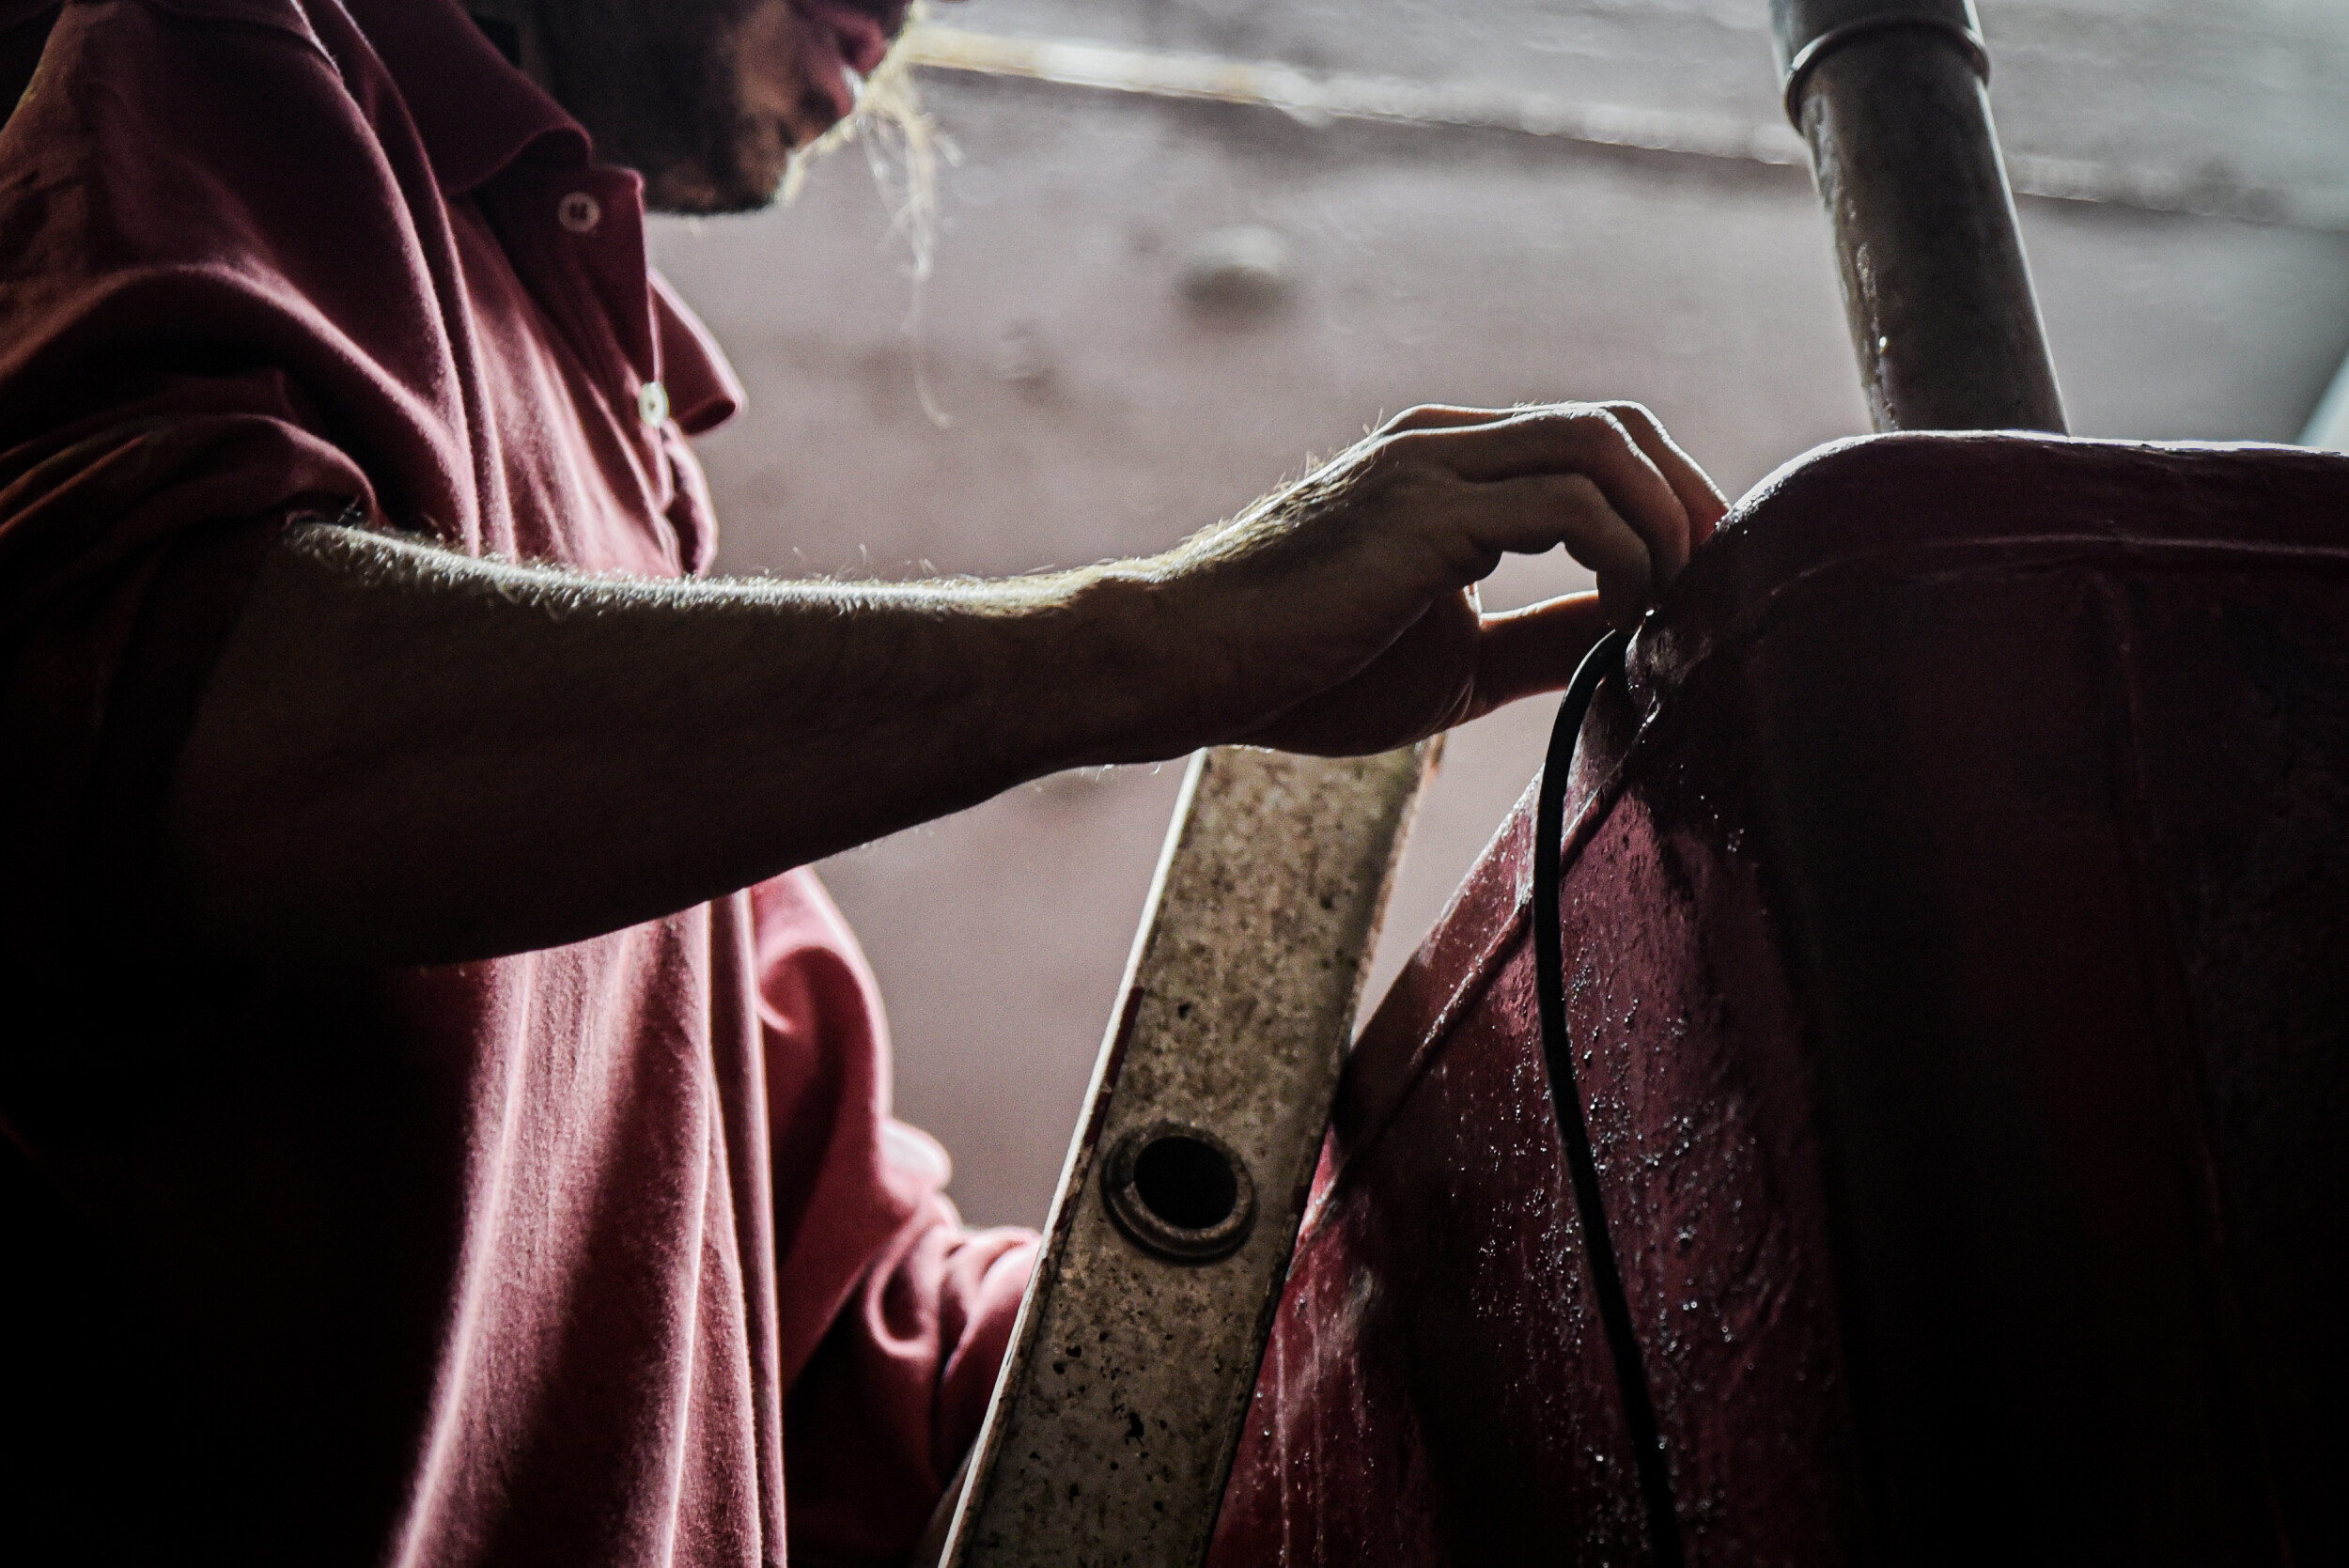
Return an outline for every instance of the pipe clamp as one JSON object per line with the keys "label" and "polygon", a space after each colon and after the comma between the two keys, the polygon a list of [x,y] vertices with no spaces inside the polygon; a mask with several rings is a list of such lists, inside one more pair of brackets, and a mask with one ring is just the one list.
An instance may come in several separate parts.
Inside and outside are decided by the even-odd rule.
{"label": "pipe clamp", "polygon": [[1848,43],[1891,30],[1922,29],[1944,37],[1959,47],[1983,83],[1989,82],[1989,61],[1972,0],[1772,0],[1773,40],[1783,84],[1782,101],[1790,121],[1800,131],[1802,96],[1811,73],[1822,59]]}

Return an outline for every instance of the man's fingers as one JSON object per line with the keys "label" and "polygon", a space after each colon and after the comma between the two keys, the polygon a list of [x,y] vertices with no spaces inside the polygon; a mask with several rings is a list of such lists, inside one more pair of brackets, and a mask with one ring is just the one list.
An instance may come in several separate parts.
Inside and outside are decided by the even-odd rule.
{"label": "man's fingers", "polygon": [[1658,583],[1671,582],[1688,557],[1692,528],[1689,512],[1661,472],[1621,421],[1606,410],[1586,404],[1524,411],[1507,419],[1484,425],[1409,431],[1390,439],[1386,446],[1400,456],[1449,471],[1464,480],[1492,483],[1537,475],[1582,474],[1595,482],[1616,512],[1646,541]]}
{"label": "man's fingers", "polygon": [[1417,430],[1455,428],[1493,423],[1514,417],[1516,411],[1431,404],[1416,406],[1404,411],[1379,427],[1377,434],[1382,437]]}
{"label": "man's fingers", "polygon": [[1483,558],[1505,553],[1538,554],[1561,546],[1596,574],[1610,621],[1625,627],[1634,623],[1654,594],[1655,575],[1651,544],[1615,510],[1595,481],[1579,474],[1531,475],[1461,489],[1459,504],[1465,510],[1457,520]]}
{"label": "man's fingers", "polygon": [[1470,717],[1479,716],[1520,698],[1565,688],[1583,656],[1609,629],[1610,621],[1601,607],[1598,594],[1586,592],[1555,598],[1514,612],[1485,617],[1481,627]]}
{"label": "man's fingers", "polygon": [[1708,540],[1729,507],[1726,499],[1703,470],[1679,447],[1650,410],[1635,402],[1617,402],[1602,405],[1621,423],[1670,485],[1688,514],[1690,527],[1691,551]]}

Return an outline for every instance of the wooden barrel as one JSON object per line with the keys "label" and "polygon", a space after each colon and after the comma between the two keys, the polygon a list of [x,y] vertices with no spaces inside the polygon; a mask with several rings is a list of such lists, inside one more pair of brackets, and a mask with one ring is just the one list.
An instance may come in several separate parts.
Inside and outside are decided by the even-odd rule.
{"label": "wooden barrel", "polygon": [[2349,459],[2287,449],[2152,446],[2005,436],[1889,436],[1835,445],[1781,471],[1691,566],[1589,711],[1566,800],[1561,895],[1567,1041],[1671,1487],[1672,1544],[1652,1539],[1597,1305],[1543,1063],[1530,931],[1531,790],[1377,1012],[1352,1055],[1209,1556],[1212,1564],[1760,1563],[2307,1563],[2349,1560]]}

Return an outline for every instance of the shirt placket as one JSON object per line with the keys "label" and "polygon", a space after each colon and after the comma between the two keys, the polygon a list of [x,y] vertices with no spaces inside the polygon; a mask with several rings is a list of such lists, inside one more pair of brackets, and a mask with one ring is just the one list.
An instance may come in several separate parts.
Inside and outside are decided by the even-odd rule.
{"label": "shirt placket", "polygon": [[584,168],[530,178],[504,194],[501,228],[518,267],[535,274],[534,292],[599,386],[603,387],[654,484],[659,505],[664,510],[674,501],[674,482],[662,447],[662,433],[670,415],[670,400],[663,380],[647,264],[640,180],[629,170]]}

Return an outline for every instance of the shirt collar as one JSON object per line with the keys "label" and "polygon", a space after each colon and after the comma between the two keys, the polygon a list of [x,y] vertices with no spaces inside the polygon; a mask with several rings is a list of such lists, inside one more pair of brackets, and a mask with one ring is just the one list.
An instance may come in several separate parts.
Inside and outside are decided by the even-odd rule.
{"label": "shirt collar", "polygon": [[453,195],[474,192],[533,150],[560,166],[583,167],[592,161],[592,146],[584,129],[556,101],[505,58],[456,0],[343,0],[344,5],[391,75],[421,136],[442,188]]}

